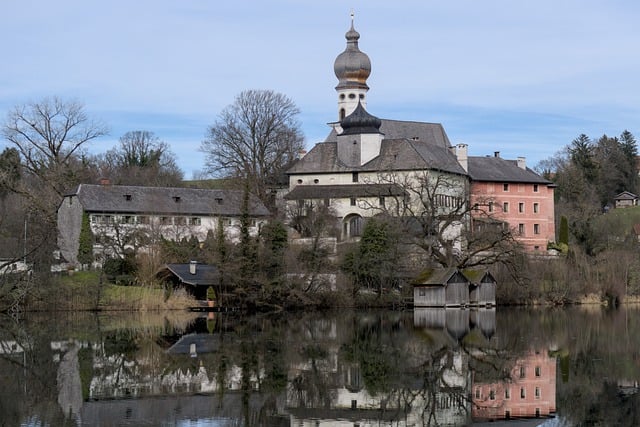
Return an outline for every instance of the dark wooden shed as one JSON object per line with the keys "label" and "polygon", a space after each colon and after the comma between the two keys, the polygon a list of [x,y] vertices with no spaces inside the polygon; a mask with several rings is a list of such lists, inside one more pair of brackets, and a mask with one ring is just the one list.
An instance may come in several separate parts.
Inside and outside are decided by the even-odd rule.
{"label": "dark wooden shed", "polygon": [[444,269],[429,269],[425,270],[413,281],[414,293],[414,306],[419,307],[454,307],[467,306],[469,303],[469,281],[456,267]]}
{"label": "dark wooden shed", "polygon": [[496,281],[495,279],[488,270],[465,269],[462,272],[469,282],[469,305],[474,306],[495,306],[496,302]]}
{"label": "dark wooden shed", "polygon": [[160,269],[156,274],[159,279],[171,283],[175,286],[183,286],[197,298],[202,300],[206,299],[206,291],[209,286],[213,286],[217,293],[220,293],[218,287],[220,279],[220,273],[218,268],[214,265],[202,264],[192,261],[193,262],[182,264],[167,264]]}

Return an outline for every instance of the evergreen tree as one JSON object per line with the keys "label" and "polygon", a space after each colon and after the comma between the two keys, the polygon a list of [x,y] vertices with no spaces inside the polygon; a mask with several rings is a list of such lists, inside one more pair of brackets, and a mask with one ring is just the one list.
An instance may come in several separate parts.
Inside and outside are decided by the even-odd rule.
{"label": "evergreen tree", "polygon": [[568,221],[566,216],[562,216],[560,222],[560,224],[558,236],[558,241],[559,243],[568,245],[569,241],[569,232]]}
{"label": "evergreen tree", "polygon": [[94,242],[94,238],[93,234],[91,230],[89,214],[83,211],[81,227],[79,238],[79,243],[78,254],[77,258],[81,265],[90,265],[94,261],[93,248]]}

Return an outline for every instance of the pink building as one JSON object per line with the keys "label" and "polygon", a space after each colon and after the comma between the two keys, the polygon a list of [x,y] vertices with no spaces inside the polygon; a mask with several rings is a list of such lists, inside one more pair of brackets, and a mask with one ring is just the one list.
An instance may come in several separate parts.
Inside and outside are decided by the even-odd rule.
{"label": "pink building", "polygon": [[[518,241],[531,251],[546,251],[547,243],[555,241],[554,192],[555,184],[543,178],[526,166],[525,160],[522,156],[515,160],[502,159],[497,151],[494,156],[478,157],[468,157],[466,161],[467,170],[471,180],[470,199],[472,206],[477,206],[472,215],[472,230],[478,230],[486,226],[494,226],[501,224],[508,226]],[[460,161],[464,168],[465,163]]]}
{"label": "pink building", "polygon": [[516,418],[544,417],[554,414],[556,410],[556,361],[545,352],[533,352],[528,356],[516,362],[511,372],[511,377],[508,381],[495,382],[474,380],[472,387],[472,415],[474,419],[485,420]]}

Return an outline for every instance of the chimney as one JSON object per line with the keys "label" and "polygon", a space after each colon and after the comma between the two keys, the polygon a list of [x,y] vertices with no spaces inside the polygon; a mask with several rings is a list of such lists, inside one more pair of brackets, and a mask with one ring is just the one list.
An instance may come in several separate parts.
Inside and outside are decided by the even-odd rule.
{"label": "chimney", "polygon": [[111,185],[110,179],[105,177],[99,179],[99,185],[103,186],[107,186]]}
{"label": "chimney", "polygon": [[307,151],[303,149],[300,149],[298,152],[298,159],[302,159],[307,153]]}
{"label": "chimney", "polygon": [[197,266],[197,261],[195,261],[191,260],[189,266],[189,270],[190,274],[195,275],[197,270],[196,268]]}
{"label": "chimney", "polygon": [[526,171],[526,158],[524,157],[518,157],[517,160],[517,166],[522,169],[525,169]]}
{"label": "chimney", "polygon": [[496,158],[500,158],[500,151],[495,151],[494,153],[494,157]]}
{"label": "chimney", "polygon": [[468,172],[468,145],[466,144],[457,144],[455,148],[455,153],[458,161],[461,166],[465,171],[466,172]]}

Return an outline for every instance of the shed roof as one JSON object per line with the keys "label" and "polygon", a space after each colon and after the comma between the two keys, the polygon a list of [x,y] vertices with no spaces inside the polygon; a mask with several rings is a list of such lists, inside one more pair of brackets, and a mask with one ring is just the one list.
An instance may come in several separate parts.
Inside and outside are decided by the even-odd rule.
{"label": "shed roof", "polygon": [[488,270],[484,269],[476,269],[468,268],[462,270],[462,274],[468,279],[471,284],[477,285],[481,283],[495,282],[494,278]]}
{"label": "shed roof", "polygon": [[390,196],[402,196],[406,193],[399,185],[393,184],[348,184],[346,185],[298,185],[289,193],[284,198],[288,200],[320,199],[329,198],[369,197]]}
{"label": "shed roof", "polygon": [[[77,196],[84,210],[90,212],[146,213],[165,214],[199,215],[206,216],[214,215],[233,216],[240,215],[242,210],[243,191],[237,190],[155,187],[80,184],[75,191],[66,196]],[[250,195],[249,200],[249,210],[251,216],[266,216],[270,213],[257,197]]]}
{"label": "shed roof", "polygon": [[630,192],[626,191],[623,192],[615,196],[614,200],[635,200],[639,197],[638,196]]}
{"label": "shed roof", "polygon": [[441,286],[445,284],[455,275],[460,271],[455,267],[451,267],[449,268],[444,268],[426,269],[421,272],[411,283],[415,286]]}
{"label": "shed roof", "polygon": [[213,265],[203,264],[196,264],[196,274],[190,274],[190,264],[165,264],[156,275],[163,278],[174,277],[178,279],[182,283],[194,286],[210,286],[218,283],[220,273],[217,267]]}
{"label": "shed roof", "polygon": [[552,182],[545,179],[528,167],[524,168],[519,167],[516,160],[510,160],[492,156],[469,156],[468,161],[468,173],[472,181],[507,182],[530,183],[535,183],[547,185],[553,184]]}

